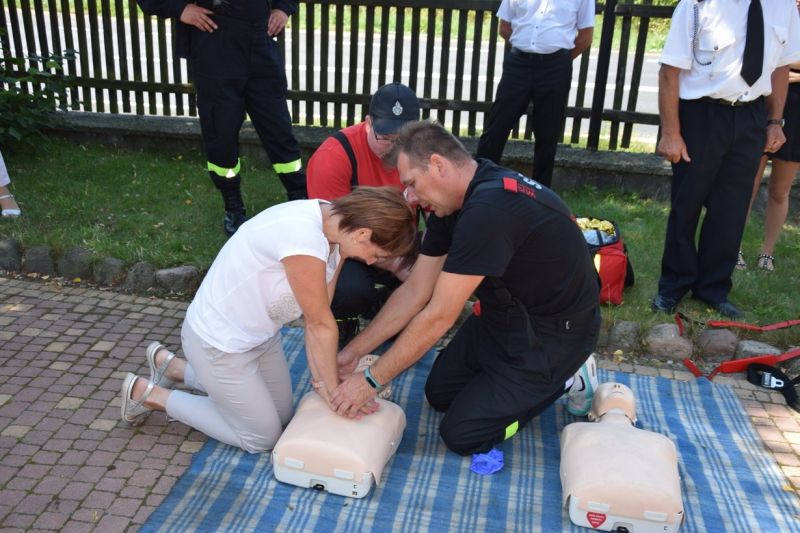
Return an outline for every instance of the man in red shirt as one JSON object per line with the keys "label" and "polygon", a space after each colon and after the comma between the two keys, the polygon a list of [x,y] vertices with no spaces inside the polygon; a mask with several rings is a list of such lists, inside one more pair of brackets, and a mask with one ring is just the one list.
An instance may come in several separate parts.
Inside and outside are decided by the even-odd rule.
{"label": "man in red shirt", "polygon": [[[355,186],[391,186],[403,191],[397,169],[385,166],[381,158],[391,149],[399,129],[407,123],[420,120],[420,104],[413,91],[397,81],[380,87],[371,98],[368,114],[363,122],[340,130],[324,141],[308,161],[306,172],[309,198],[333,200],[349,193]],[[347,259],[340,273],[332,305],[332,310],[340,325],[340,343],[344,344],[357,333],[360,315],[370,318],[377,312],[391,289],[397,286],[408,274],[408,269],[401,265],[401,261],[392,261],[373,267]]]}
{"label": "man in red shirt", "polygon": [[[391,186],[403,190],[396,168],[386,167],[381,158],[392,146],[397,132],[405,123],[419,120],[420,106],[416,95],[405,85],[395,82],[379,88],[371,98],[369,113],[363,122],[343,129],[324,141],[308,161],[306,173],[309,198],[333,200],[349,193],[354,186]],[[343,137],[352,152],[352,159],[343,142]]]}

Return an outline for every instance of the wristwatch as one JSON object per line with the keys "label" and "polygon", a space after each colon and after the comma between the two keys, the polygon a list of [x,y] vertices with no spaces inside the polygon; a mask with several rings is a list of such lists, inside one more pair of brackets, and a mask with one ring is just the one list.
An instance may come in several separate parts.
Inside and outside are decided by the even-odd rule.
{"label": "wristwatch", "polygon": [[768,119],[767,121],[767,125],[778,125],[782,128],[783,128],[785,124],[785,120],[782,118],[778,119]]}
{"label": "wristwatch", "polygon": [[367,367],[364,372],[364,376],[369,385],[378,392],[381,392],[386,386],[379,384],[377,380],[373,376],[369,367]]}

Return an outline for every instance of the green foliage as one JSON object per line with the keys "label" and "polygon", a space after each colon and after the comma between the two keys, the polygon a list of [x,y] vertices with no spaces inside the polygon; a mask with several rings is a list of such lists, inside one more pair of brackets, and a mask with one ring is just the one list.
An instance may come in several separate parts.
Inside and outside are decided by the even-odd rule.
{"label": "green foliage", "polygon": [[75,54],[74,50],[68,50],[62,55],[50,53],[46,58],[32,54],[25,57],[6,57],[0,45],[0,132],[0,146],[13,141],[30,142],[35,135],[40,134],[40,130],[51,122],[52,112],[56,110],[59,101],[68,85],[68,79],[62,75],[63,61],[73,59]]}

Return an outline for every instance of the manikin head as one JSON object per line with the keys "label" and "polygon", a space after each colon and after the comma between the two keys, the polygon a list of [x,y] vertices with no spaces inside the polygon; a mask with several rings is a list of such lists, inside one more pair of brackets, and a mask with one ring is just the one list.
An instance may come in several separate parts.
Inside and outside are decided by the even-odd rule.
{"label": "manikin head", "polygon": [[588,415],[589,421],[610,421],[625,422],[635,425],[636,419],[635,397],[632,390],[624,384],[610,382],[606,382],[599,385],[595,392],[591,410]]}

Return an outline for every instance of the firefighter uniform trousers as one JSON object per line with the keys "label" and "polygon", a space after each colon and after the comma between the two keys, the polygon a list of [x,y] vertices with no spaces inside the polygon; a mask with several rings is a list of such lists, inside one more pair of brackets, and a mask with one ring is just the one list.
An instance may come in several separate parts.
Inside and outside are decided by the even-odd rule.
{"label": "firefighter uniform trousers", "polygon": [[425,388],[426,397],[432,408],[445,414],[439,426],[440,435],[449,449],[463,455],[488,452],[492,447],[513,436],[565,393],[565,384],[580,368],[595,347],[601,322],[599,308],[559,318],[537,318],[532,321],[520,303],[506,306],[492,305],[482,297],[480,316],[472,315],[467,318],[451,341],[439,354],[428,377]]}
{"label": "firefighter uniform trousers", "polygon": [[208,162],[209,172],[216,185],[221,179],[238,181],[240,170],[238,135],[246,114],[250,116],[254,127],[290,200],[306,197],[305,177],[301,170],[300,147],[292,132],[291,118],[287,106],[287,84],[284,62],[279,44],[266,34],[266,21],[245,21],[221,15],[214,15],[218,28],[213,32],[203,32],[195,28],[191,29],[190,61],[195,87],[204,148]]}

